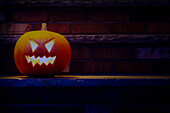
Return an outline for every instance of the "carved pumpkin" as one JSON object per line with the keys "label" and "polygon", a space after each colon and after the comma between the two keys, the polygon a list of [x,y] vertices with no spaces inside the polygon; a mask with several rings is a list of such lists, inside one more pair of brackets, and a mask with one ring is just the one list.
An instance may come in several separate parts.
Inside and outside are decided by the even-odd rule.
{"label": "carved pumpkin", "polygon": [[15,63],[18,69],[22,74],[27,75],[52,75],[59,73],[61,73],[69,64],[71,57],[71,49],[69,44],[65,37],[59,34],[54,32],[46,31],[46,24],[42,24],[42,28],[41,31],[34,31],[28,32],[22,35],[18,40],[15,46],[14,55],[14,57]]}

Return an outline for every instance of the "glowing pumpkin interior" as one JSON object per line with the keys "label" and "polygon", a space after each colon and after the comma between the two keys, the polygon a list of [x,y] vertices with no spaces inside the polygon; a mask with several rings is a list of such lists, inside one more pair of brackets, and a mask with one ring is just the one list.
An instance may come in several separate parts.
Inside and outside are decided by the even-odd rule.
{"label": "glowing pumpkin interior", "polygon": [[[25,55],[25,59],[26,58],[28,63],[31,62],[32,62],[33,68],[35,65],[36,64],[42,65],[44,63],[46,65],[50,64],[49,63],[53,64],[56,58],[56,56],[52,57],[46,57],[45,55],[42,57],[38,56],[37,58],[33,55],[34,56]],[[55,39],[54,39],[50,41],[45,44],[45,47],[49,53],[50,53],[54,43]],[[31,48],[33,53],[34,52],[36,48],[37,48],[39,44],[38,45],[35,41],[31,40],[30,41]]]}

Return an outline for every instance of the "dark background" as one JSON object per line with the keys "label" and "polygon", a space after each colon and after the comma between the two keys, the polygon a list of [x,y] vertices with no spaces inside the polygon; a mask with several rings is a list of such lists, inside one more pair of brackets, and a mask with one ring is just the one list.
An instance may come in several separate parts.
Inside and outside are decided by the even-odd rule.
{"label": "dark background", "polygon": [[113,75],[122,74],[170,74],[170,64],[169,59],[170,55],[169,42],[170,27],[169,2],[165,0],[160,1],[150,0],[146,1],[132,0],[133,1],[119,0],[116,1],[112,0],[79,0],[71,1],[73,0],[59,1],[60,0],[42,1],[37,0],[33,1],[19,0],[17,1],[1,1],[0,16],[0,44],[1,56],[0,54],[1,69],[0,73],[4,74],[6,73],[19,74],[14,62],[13,54],[14,50],[14,46],[17,40],[23,33],[34,30],[40,30],[42,21],[43,22],[47,23],[47,30],[63,34],[70,42],[72,49],[72,57],[70,65],[66,71],[70,74],[109,74]]}

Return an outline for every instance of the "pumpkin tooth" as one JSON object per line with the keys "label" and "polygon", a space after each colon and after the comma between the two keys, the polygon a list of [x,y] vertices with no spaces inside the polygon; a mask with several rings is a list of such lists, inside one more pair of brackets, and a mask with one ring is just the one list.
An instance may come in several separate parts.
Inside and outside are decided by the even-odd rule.
{"label": "pumpkin tooth", "polygon": [[30,56],[32,57],[28,56],[25,55],[26,58],[28,63],[31,62],[32,62],[33,68],[35,65],[35,64],[39,63],[37,64],[42,65],[44,63],[46,65],[50,64],[49,63],[53,64],[55,60],[56,56],[52,57],[48,57],[48,58],[45,56],[41,57],[43,58],[39,57],[35,58],[35,56]]}
{"label": "pumpkin tooth", "polygon": [[25,56],[27,60],[28,64],[30,61],[29,56]]}
{"label": "pumpkin tooth", "polygon": [[55,60],[56,56],[55,56],[53,57],[49,60],[50,63],[53,64]]}

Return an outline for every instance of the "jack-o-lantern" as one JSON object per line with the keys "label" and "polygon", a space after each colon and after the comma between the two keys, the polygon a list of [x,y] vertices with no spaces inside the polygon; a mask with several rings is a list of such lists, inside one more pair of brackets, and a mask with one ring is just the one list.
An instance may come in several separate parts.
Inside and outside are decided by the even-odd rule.
{"label": "jack-o-lantern", "polygon": [[68,66],[71,58],[71,49],[69,43],[65,38],[65,37],[59,34],[54,32],[46,31],[46,24],[44,23],[43,22],[41,31],[31,31],[24,34],[19,38],[15,46],[14,55],[15,64],[20,72],[25,75],[31,75],[29,76],[36,75],[41,75],[43,76],[48,75],[52,75],[60,73]]}

